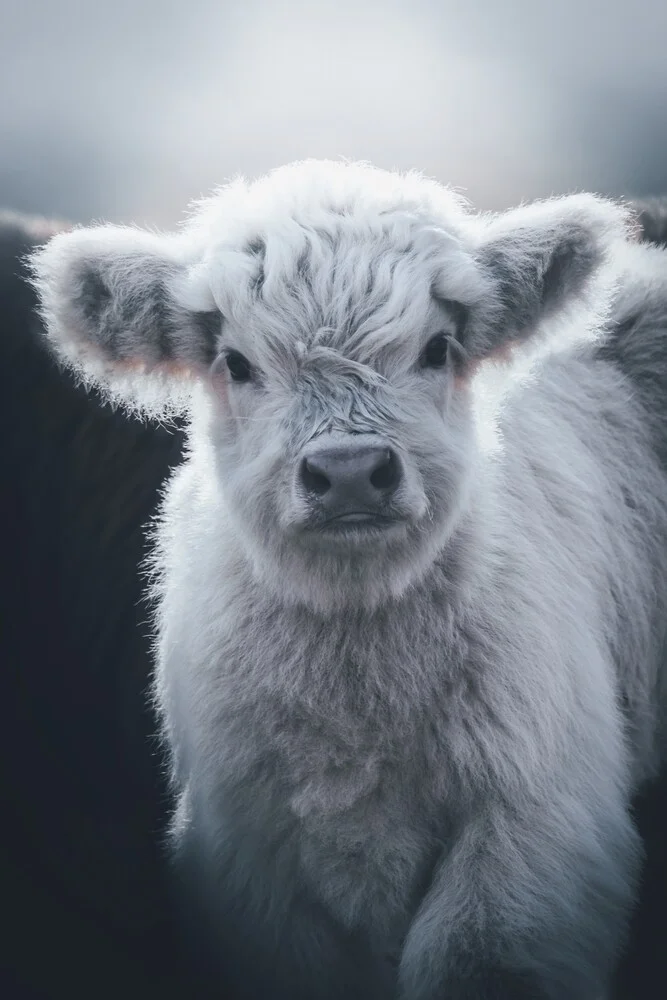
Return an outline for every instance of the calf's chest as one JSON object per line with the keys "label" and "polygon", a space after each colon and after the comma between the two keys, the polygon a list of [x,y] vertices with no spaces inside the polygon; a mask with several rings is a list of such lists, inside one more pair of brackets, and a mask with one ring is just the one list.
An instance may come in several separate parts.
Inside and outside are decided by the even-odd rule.
{"label": "calf's chest", "polygon": [[344,723],[319,717],[308,720],[303,712],[295,709],[251,738],[249,726],[245,728],[246,760],[253,759],[262,778],[254,788],[252,781],[242,786],[250,816],[256,808],[258,794],[272,800],[272,820],[266,827],[278,833],[289,845],[299,877],[330,912],[348,928],[361,928],[384,950],[398,948],[421,897],[437,851],[443,844],[443,774],[434,774],[416,740],[404,734],[401,740],[381,736],[361,718],[347,716]]}

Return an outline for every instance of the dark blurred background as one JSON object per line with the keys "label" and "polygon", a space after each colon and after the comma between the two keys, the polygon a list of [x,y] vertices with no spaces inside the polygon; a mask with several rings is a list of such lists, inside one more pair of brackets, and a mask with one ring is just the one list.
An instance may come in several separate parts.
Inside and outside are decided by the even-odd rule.
{"label": "dark blurred background", "polygon": [[286,161],[307,156],[367,158],[385,167],[416,167],[463,190],[480,207],[501,208],[523,199],[584,188],[615,195],[667,192],[667,4],[662,0],[469,0],[150,0],[0,0],[0,202],[6,207],[82,221],[97,219],[167,226],[179,219],[188,201],[238,173],[254,175]]}

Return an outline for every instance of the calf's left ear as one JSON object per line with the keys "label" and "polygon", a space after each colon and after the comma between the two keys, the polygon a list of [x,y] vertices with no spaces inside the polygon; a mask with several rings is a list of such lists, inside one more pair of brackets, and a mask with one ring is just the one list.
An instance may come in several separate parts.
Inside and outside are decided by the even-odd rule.
{"label": "calf's left ear", "polygon": [[465,344],[468,355],[473,360],[506,353],[508,349],[528,339],[538,330],[542,321],[585,298],[592,289],[592,281],[610,257],[614,243],[630,235],[631,213],[622,205],[593,195],[579,194],[530,204],[501,214],[485,225],[475,255],[484,278],[487,294],[474,312]]}

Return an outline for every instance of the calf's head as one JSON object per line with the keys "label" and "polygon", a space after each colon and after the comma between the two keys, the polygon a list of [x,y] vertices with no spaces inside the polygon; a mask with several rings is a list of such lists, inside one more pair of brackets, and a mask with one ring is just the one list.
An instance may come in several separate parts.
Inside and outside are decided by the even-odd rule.
{"label": "calf's head", "polygon": [[154,416],[185,407],[191,412],[194,453],[214,479],[229,530],[250,558],[255,572],[284,599],[306,602],[322,610],[341,605],[370,605],[397,595],[424,573],[464,520],[477,456],[472,375],[482,361],[504,358],[541,328],[546,317],[573,305],[594,307],[595,280],[614,240],[622,236],[628,215],[619,206],[586,194],[551,200],[495,216],[474,216],[453,193],[416,175],[392,174],[363,165],[310,161],[283,168],[254,183],[235,182],[200,204],[180,231],[166,236],[123,227],[99,226],[57,235],[31,261],[48,335],[63,360],[115,399]]}

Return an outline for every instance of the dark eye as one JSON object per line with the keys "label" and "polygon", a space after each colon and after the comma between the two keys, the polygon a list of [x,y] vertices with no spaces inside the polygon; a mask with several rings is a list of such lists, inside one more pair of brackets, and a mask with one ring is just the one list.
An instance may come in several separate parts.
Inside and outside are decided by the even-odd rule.
{"label": "dark eye", "polygon": [[229,371],[233,380],[237,382],[246,382],[252,379],[253,372],[252,367],[247,359],[239,351],[229,350],[224,357]]}
{"label": "dark eye", "polygon": [[446,334],[440,333],[430,339],[423,350],[421,357],[421,361],[422,367],[435,368],[441,368],[445,366],[448,360],[449,340]]}

